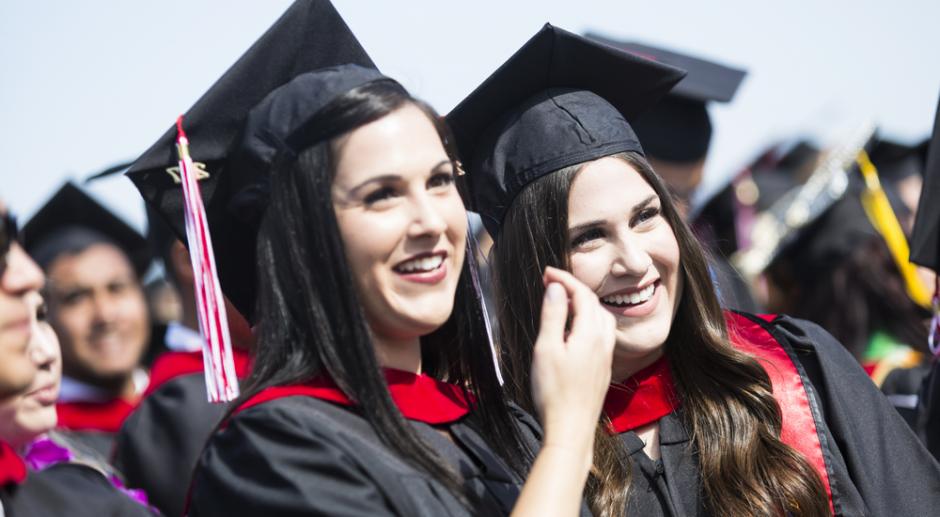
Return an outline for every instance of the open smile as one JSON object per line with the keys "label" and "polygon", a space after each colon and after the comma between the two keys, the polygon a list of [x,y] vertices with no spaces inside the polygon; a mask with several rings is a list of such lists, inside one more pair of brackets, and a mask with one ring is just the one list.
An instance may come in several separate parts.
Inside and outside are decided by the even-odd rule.
{"label": "open smile", "polygon": [[437,252],[428,252],[415,255],[393,266],[393,270],[404,279],[412,282],[430,284],[436,284],[445,278],[447,274],[447,265],[445,260],[448,255],[446,251],[439,251]]}
{"label": "open smile", "polygon": [[600,301],[604,307],[616,315],[621,316],[631,316],[635,317],[647,315],[652,312],[655,307],[658,296],[661,281],[658,279],[644,287],[630,288],[600,297]]}

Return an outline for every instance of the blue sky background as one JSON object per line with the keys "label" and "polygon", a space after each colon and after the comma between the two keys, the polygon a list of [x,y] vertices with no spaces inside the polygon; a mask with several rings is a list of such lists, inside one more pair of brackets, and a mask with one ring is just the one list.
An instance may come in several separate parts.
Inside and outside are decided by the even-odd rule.
{"label": "blue sky background", "polygon": [[[750,70],[733,104],[712,107],[716,130],[707,171],[709,187],[738,169],[771,142],[806,134],[825,136],[856,121],[874,119],[886,135],[909,143],[928,136],[940,92],[940,2],[925,0],[855,0],[764,2],[751,0],[559,1],[336,0],[336,6],[380,68],[445,113],[546,22],[577,32],[592,30],[612,36],[666,46]],[[288,0],[163,0],[157,3],[110,0],[8,0],[0,3],[0,155],[4,156],[0,194],[21,217],[29,217],[66,178],[79,179],[119,161],[136,158],[291,4]],[[90,186],[91,193],[142,229],[142,202],[128,180],[119,177]]]}

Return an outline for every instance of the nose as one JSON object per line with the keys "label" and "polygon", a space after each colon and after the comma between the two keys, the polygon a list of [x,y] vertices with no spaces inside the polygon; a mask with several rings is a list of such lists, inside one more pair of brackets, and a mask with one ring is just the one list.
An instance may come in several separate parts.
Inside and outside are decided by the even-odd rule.
{"label": "nose", "polygon": [[413,196],[413,203],[412,220],[409,227],[409,236],[415,238],[429,236],[435,237],[443,233],[447,229],[447,224],[445,219],[440,211],[440,208],[431,195],[426,192],[422,192]]}
{"label": "nose", "polygon": [[32,338],[30,344],[30,357],[34,364],[40,369],[48,369],[52,364],[56,356],[54,352],[50,337],[45,333],[34,323],[32,331]]}
{"label": "nose", "polygon": [[7,264],[0,274],[0,286],[3,290],[12,295],[22,295],[27,292],[38,290],[43,286],[43,273],[35,263],[15,241],[9,250],[6,258]]}
{"label": "nose", "polygon": [[652,259],[643,245],[642,239],[631,232],[625,232],[624,235],[619,236],[615,243],[615,254],[611,270],[611,274],[615,276],[643,276],[649,269],[652,265]]}
{"label": "nose", "polygon": [[109,293],[99,292],[94,292],[93,297],[94,323],[102,325],[106,325],[110,323],[115,319],[117,311],[117,301],[114,296]]}

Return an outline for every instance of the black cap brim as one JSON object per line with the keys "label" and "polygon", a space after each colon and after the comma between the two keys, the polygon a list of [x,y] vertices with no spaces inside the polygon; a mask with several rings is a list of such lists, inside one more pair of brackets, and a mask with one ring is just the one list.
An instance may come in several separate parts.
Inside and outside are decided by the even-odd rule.
{"label": "black cap brim", "polygon": [[[22,236],[25,248],[44,267],[48,266],[60,253],[69,250],[70,241],[93,242],[105,242],[115,245],[125,253],[139,277],[145,273],[151,262],[152,258],[146,239],[121,219],[99,203],[71,182],[68,182],[57,191],[23,227]],[[71,239],[69,234],[83,234],[77,239]]]}

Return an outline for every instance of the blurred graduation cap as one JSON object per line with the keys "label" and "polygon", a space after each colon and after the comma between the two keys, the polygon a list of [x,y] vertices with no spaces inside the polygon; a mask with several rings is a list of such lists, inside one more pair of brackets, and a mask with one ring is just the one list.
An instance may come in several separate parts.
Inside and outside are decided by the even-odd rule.
{"label": "blurred graduation cap", "polygon": [[880,139],[870,153],[871,160],[877,168],[880,177],[887,181],[896,182],[912,176],[923,176],[926,163],[929,138],[911,145],[888,139]]}
{"label": "blurred graduation cap", "polygon": [[619,41],[589,32],[588,37],[639,56],[686,70],[688,74],[666,97],[633,123],[634,129],[642,142],[649,157],[671,162],[684,163],[696,162],[706,157],[712,133],[712,125],[706,106],[708,102],[730,103],[747,72],[707,60],[653,46],[632,42]]}
{"label": "blurred graduation cap", "polygon": [[[251,318],[254,299],[256,217],[232,208],[231,199],[246,189],[246,175],[233,173],[232,153],[239,147],[249,111],[273,91],[305,72],[345,64],[355,64],[367,69],[375,69],[374,64],[328,0],[297,0],[184,115],[184,123],[190,143],[190,151],[199,174],[201,192],[213,241],[221,286],[225,294],[242,313]],[[171,126],[155,144],[136,160],[127,173],[148,203],[163,217],[178,236],[186,243],[183,215],[183,196],[178,177],[175,128]]]}
{"label": "blurred graduation cap", "polygon": [[766,149],[746,167],[729,178],[727,184],[698,206],[690,215],[696,234],[713,244],[723,256],[728,257],[740,248],[750,246],[750,234],[756,214],[770,209],[776,201],[807,179],[821,151],[812,143],[804,138],[772,145]]}
{"label": "blurred graduation cap", "polygon": [[479,213],[487,230],[495,238],[507,210],[515,196],[529,183],[546,174],[568,166],[616,153],[631,151],[642,152],[642,147],[628,122],[656,102],[685,75],[677,68],[635,56],[547,24],[446,116],[469,177],[472,208]]}
{"label": "blurred graduation cap", "polygon": [[924,185],[920,198],[911,240],[911,262],[930,268],[936,272],[940,272],[940,204],[935,201],[940,198],[940,102],[938,104],[933,133],[927,154]]}
{"label": "blurred graduation cap", "polygon": [[146,240],[134,229],[71,182],[67,182],[53,195],[25,225],[22,232],[24,245],[27,251],[44,270],[57,258],[64,253],[77,253],[92,245],[102,243],[114,245],[126,253],[138,276],[142,276],[149,266],[152,258]]}

